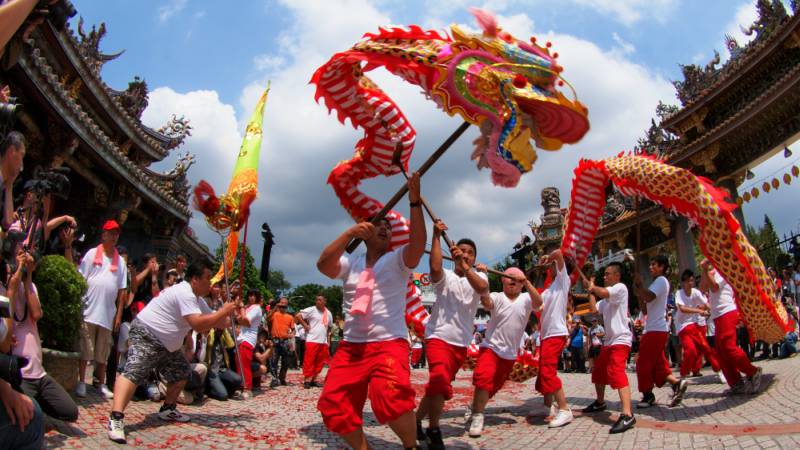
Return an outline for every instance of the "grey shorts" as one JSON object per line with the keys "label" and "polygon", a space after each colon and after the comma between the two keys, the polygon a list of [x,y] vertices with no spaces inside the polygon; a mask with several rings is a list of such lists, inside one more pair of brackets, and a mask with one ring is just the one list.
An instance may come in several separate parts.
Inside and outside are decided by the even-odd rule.
{"label": "grey shorts", "polygon": [[169,384],[188,379],[191,373],[191,367],[184,355],[182,348],[174,352],[169,352],[152,332],[136,319],[132,322],[129,337],[129,347],[123,376],[137,385],[141,385],[145,383],[153,369],[157,369],[162,378]]}

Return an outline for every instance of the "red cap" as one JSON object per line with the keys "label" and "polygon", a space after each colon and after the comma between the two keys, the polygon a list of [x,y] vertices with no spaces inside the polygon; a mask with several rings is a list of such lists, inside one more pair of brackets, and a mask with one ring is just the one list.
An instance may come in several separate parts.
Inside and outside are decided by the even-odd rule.
{"label": "red cap", "polygon": [[120,230],[120,227],[118,223],[114,220],[108,220],[103,226],[102,231]]}
{"label": "red cap", "polygon": [[144,302],[140,301],[136,301],[131,304],[130,308],[131,312],[139,313],[143,310],[145,306]]}

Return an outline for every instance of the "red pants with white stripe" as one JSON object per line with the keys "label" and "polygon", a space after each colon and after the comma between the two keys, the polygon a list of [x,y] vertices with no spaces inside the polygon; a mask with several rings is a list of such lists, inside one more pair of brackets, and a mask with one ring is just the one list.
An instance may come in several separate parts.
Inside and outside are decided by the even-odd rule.
{"label": "red pants with white stripe", "polygon": [[245,341],[239,344],[238,350],[239,350],[242,368],[237,367],[237,372],[243,377],[244,387],[247,391],[252,389],[252,378],[251,365],[253,358],[253,351],[254,349],[252,345]]}
{"label": "red pants with white stripe", "polygon": [[327,344],[322,343],[306,342],[305,345],[305,351],[303,361],[303,377],[306,379],[312,379],[320,373],[324,365],[328,362],[329,356],[329,348]]}
{"label": "red pants with white stripe", "polygon": [[637,361],[636,368],[639,391],[643,393],[651,392],[654,387],[660,387],[665,384],[667,376],[672,373],[665,355],[665,349],[668,337],[668,332],[647,332],[640,338],[639,355]]}
{"label": "red pants with white stripe", "polygon": [[739,315],[738,311],[734,310],[714,319],[715,331],[715,346],[719,358],[721,369],[729,385],[734,387],[741,379],[741,372],[750,377],[758,370],[755,366],[751,364],[746,354],[736,345],[736,326],[739,319]]}

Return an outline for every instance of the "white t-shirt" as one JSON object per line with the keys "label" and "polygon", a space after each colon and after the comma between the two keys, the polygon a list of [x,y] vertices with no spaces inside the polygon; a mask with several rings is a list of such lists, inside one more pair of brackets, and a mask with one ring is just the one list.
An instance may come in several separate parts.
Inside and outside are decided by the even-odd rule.
{"label": "white t-shirt", "polygon": [[737,307],[734,298],[734,294],[733,289],[729,283],[720,275],[718,271],[712,270],[710,274],[715,282],[718,286],[717,292],[711,291],[709,297],[709,301],[711,309],[711,319],[715,319],[729,312],[737,310]]}
{"label": "white t-shirt", "polygon": [[260,306],[256,304],[252,305],[249,305],[245,311],[245,315],[250,322],[249,326],[242,325],[240,329],[240,333],[236,340],[239,342],[248,342],[253,347],[255,347],[257,340],[258,332],[260,328],[262,317],[262,311]]}
{"label": "white t-shirt", "polygon": [[[676,306],[685,306],[691,308],[699,308],[706,303],[705,299],[700,291],[692,287],[691,293],[688,296],[683,289],[677,290],[675,298]],[[676,308],[674,315],[674,319],[676,327],[676,332],[680,333],[685,327],[691,324],[698,323],[698,317],[702,317],[702,315],[695,313],[685,313],[680,310],[680,308]]]}
{"label": "white t-shirt", "polygon": [[[475,315],[480,303],[480,296],[471,286],[466,276],[460,277],[453,271],[445,269],[443,277],[433,285],[436,296],[436,301],[433,306],[430,317],[425,330],[425,338],[435,338],[440,339],[452,345],[466,347],[471,339]],[[482,279],[487,280],[486,274],[477,273]]]}
{"label": "white t-shirt", "polygon": [[295,339],[305,341],[306,339],[306,333],[305,329],[301,326],[296,326],[295,329]]}
{"label": "white t-shirt", "polygon": [[532,302],[528,293],[522,293],[512,302],[503,292],[489,293],[493,305],[490,318],[487,325],[486,339],[481,343],[481,347],[487,347],[494,351],[500,358],[510,360],[516,359],[520,342],[532,310]]}
{"label": "white t-shirt", "polygon": [[628,291],[626,286],[622,283],[618,283],[610,287],[606,288],[610,294],[609,298],[597,302],[597,308],[603,317],[605,331],[604,346],[621,345],[631,346],[632,338],[632,333],[628,325]]}
{"label": "white t-shirt", "polygon": [[117,344],[117,351],[121,353],[126,353],[128,349],[128,345],[127,341],[129,336],[130,326],[130,322],[123,322],[120,326]]}
{"label": "white t-shirt", "polygon": [[668,280],[663,276],[658,276],[647,289],[655,295],[655,299],[647,303],[647,315],[644,327],[643,334],[650,332],[669,332],[669,327],[666,318],[666,306],[670,288]]}
{"label": "white t-shirt", "polygon": [[340,258],[341,270],[337,278],[343,280],[343,309],[345,313],[344,341],[356,343],[375,342],[397,339],[407,339],[408,331],[405,322],[406,294],[411,268],[406,267],[403,258],[404,245],[380,257],[373,267],[375,282],[371,301],[366,313],[354,315],[350,313],[360,276],[366,265],[366,254],[344,255]]}
{"label": "white t-shirt", "polygon": [[[324,313],[328,317],[327,326],[323,325],[323,313],[316,306],[311,306],[301,311],[301,317],[309,324],[309,330],[306,336],[306,341],[311,343],[324,344],[328,344],[328,336],[330,327],[333,322],[333,318],[331,312],[325,308]],[[298,329],[303,329],[303,327],[298,327]]]}
{"label": "white t-shirt", "polygon": [[542,340],[552,337],[569,335],[566,320],[568,295],[571,284],[565,265],[557,274],[551,285],[541,295],[543,303],[541,317],[541,328],[540,335]]}
{"label": "white t-shirt", "polygon": [[592,346],[600,346],[603,344],[603,340],[597,335],[601,333],[605,333],[603,326],[598,324],[589,330],[589,334]]}
{"label": "white t-shirt", "polygon": [[212,312],[203,299],[195,295],[189,283],[185,281],[161,291],[159,296],[152,299],[138,315],[137,319],[151,331],[168,351],[173,352],[182,348],[184,340],[191,327],[184,317],[194,314],[207,314]]}
{"label": "white t-shirt", "polygon": [[116,312],[116,302],[119,290],[127,288],[127,267],[121,255],[118,259],[118,267],[116,272],[111,272],[112,259],[103,253],[102,265],[98,266],[94,265],[94,260],[97,248],[92,248],[84,256],[79,267],[79,271],[87,281],[88,289],[83,299],[83,313],[85,322],[94,324],[109,330],[113,329],[113,323]]}

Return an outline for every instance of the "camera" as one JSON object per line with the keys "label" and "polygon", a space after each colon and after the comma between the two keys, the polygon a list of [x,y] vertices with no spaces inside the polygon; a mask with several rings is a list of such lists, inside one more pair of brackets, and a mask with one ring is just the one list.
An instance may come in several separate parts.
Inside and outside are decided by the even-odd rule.
{"label": "camera", "polygon": [[65,200],[70,196],[71,184],[67,176],[70,169],[67,167],[59,167],[47,169],[42,169],[41,167],[37,167],[33,174],[33,178],[24,184],[24,192],[33,192],[41,197],[50,194]]}
{"label": "camera", "polygon": [[26,358],[13,355],[4,354],[0,353],[0,379],[1,379],[9,383],[15,390],[20,391],[22,379],[21,369],[27,365],[28,361]]}

